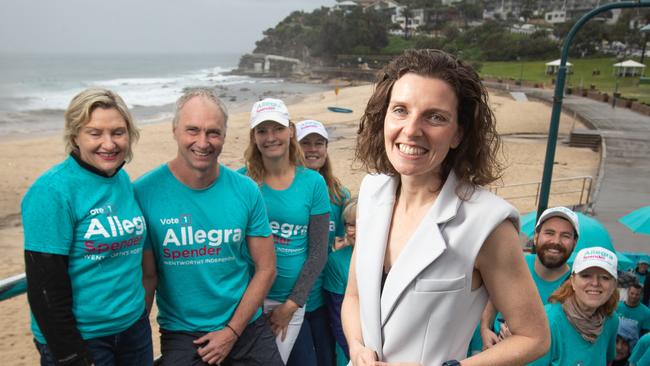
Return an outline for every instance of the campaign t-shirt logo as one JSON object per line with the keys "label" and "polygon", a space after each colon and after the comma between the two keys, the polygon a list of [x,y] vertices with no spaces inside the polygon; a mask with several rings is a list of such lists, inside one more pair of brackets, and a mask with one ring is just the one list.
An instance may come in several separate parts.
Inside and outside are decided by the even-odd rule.
{"label": "campaign t-shirt logo", "polygon": [[[164,236],[162,243],[163,251],[163,258],[175,260],[180,259],[187,259],[205,257],[215,257],[220,255],[223,244],[237,243],[241,241],[243,237],[243,229],[239,228],[215,228],[209,229],[195,228],[192,223],[192,214],[182,214],[176,217],[163,218],[159,219],[160,224],[165,227]],[[200,263],[187,263],[190,264],[202,264]],[[188,246],[192,248],[182,248]]]}
{"label": "campaign t-shirt logo", "polygon": [[[141,244],[146,227],[146,223],[144,217],[140,215],[130,218],[122,218],[117,215],[112,213],[116,210],[111,204],[91,209],[89,213],[92,217],[83,237],[84,241],[84,247],[87,259],[98,260],[105,258],[106,255],[114,256],[124,252],[124,249],[133,249]],[[131,252],[125,252],[125,256]]]}

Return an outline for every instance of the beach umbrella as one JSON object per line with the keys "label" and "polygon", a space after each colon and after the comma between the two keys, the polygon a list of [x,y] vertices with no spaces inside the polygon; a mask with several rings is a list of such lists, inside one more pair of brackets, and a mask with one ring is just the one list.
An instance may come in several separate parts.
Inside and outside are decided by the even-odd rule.
{"label": "beach umbrella", "polygon": [[643,234],[650,235],[650,206],[646,206],[633,211],[622,217],[618,221],[627,227],[633,232]]}
{"label": "beach umbrella", "polygon": [[[576,212],[578,218],[580,230],[579,235],[574,254],[581,249],[588,247],[600,246],[616,252],[611,237],[603,224],[593,217],[584,214],[580,212]],[[520,219],[521,232],[529,238],[529,239],[533,237],[536,220],[536,212],[532,212],[523,216]]]}

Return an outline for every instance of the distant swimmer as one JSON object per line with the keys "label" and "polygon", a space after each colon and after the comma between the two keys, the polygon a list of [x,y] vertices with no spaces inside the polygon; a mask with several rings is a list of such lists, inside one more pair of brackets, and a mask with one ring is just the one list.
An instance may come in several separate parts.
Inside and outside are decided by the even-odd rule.
{"label": "distant swimmer", "polygon": [[153,359],[150,323],[145,310],[144,291],[142,284],[142,251],[147,232],[145,220],[135,198],[132,184],[122,166],[132,158],[133,146],[140,134],[124,101],[114,92],[104,89],[87,89],[75,96],[65,113],[64,141],[69,157],[43,174],[29,189],[22,202],[28,299],[32,313],[32,330],[41,359],[41,365],[152,365]]}
{"label": "distant swimmer", "polygon": [[[241,365],[283,365],[271,329],[262,315],[262,302],[275,277],[275,256],[268,217],[260,191],[253,181],[229,169],[218,162],[226,137],[228,115],[224,105],[212,88],[187,89],[177,102],[173,125],[173,135],[178,147],[177,157],[139,178],[135,184],[137,198],[149,223],[150,234],[145,249],[143,262],[147,309],[151,308],[155,292],[161,336],[162,365],[211,365],[223,363]],[[250,272],[245,252],[249,253],[255,268]]]}

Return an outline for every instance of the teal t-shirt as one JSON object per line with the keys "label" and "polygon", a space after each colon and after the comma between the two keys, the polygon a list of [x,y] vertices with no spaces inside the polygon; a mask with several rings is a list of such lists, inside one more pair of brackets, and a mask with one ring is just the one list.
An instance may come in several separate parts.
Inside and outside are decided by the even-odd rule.
{"label": "teal t-shirt", "polygon": [[[271,233],[263,200],[255,182],[221,165],[218,179],[206,189],[191,189],[176,179],[165,163],[138,179],[135,184],[136,194],[149,225],[149,234],[145,250],[152,250],[156,260],[158,279],[156,298],[159,311],[158,320],[161,328],[166,330],[211,332],[223,328],[231,318],[251,279],[247,260],[244,253],[247,247],[246,237],[268,237]],[[259,309],[251,321],[257,319],[262,313]]]}
{"label": "teal t-shirt", "polygon": [[634,273],[636,276],[638,280],[641,285],[644,285],[647,275],[648,274],[642,274],[635,270]]}
{"label": "teal t-shirt", "polygon": [[[328,255],[331,254],[336,237],[343,237],[345,233],[345,227],[342,215],[343,210],[350,197],[350,194],[348,189],[343,186],[341,192],[344,198],[343,201],[338,204],[330,200],[330,205],[328,249]],[[306,304],[306,311],[311,312],[325,305],[323,290],[324,271],[316,280],[308,297]]]}
{"label": "teal t-shirt", "polygon": [[626,305],[624,301],[620,301],[616,310],[620,317],[623,317],[629,319],[635,323],[641,335],[641,331],[646,331],[650,330],[650,309],[646,306],[640,302],[636,307],[630,307]]}
{"label": "teal t-shirt", "polygon": [[542,302],[544,305],[548,304],[548,299],[555,290],[560,287],[565,280],[570,276],[571,271],[569,270],[561,277],[554,281],[547,281],[539,277],[536,273],[534,269],[534,264],[536,256],[535,254],[526,254],[525,259],[527,264],[530,272],[535,283]]}
{"label": "teal t-shirt", "polygon": [[[329,198],[326,184],[319,172],[300,166],[296,167],[294,180],[289,187],[283,190],[276,190],[262,183],[260,189],[265,202],[275,245],[277,273],[275,280],[266,298],[282,302],[286,301],[291,292],[308,255],[308,228],[310,216],[329,213]],[[242,168],[238,171],[242,174],[246,174],[246,169]]]}
{"label": "teal t-shirt", "polygon": [[535,366],[544,366],[548,365],[559,366],[606,366],[607,363],[614,360],[616,352],[616,338],[618,327],[618,317],[612,315],[606,319],[601,333],[594,343],[587,342],[569,322],[564,312],[560,303],[549,303],[545,308],[551,333],[551,345],[549,350],[545,356],[529,364]]}
{"label": "teal t-shirt", "polygon": [[323,285],[324,289],[335,294],[344,295],[347,284],[351,259],[353,248],[352,246],[347,246],[331,253],[328,258],[324,273],[325,273]]}
{"label": "teal t-shirt", "polygon": [[[115,334],[124,331],[139,319],[145,308],[142,281],[142,251],[147,229],[144,217],[135,199],[132,185],[126,172],[122,169],[114,176],[109,178],[100,176],[80,166],[73,157],[69,157],[38,178],[25,195],[21,205],[25,250],[69,256],[68,270],[72,291],[72,311],[82,338],[89,339]],[[41,343],[46,342],[35,320],[32,317],[32,330],[35,338]]]}
{"label": "teal t-shirt", "polygon": [[635,346],[631,353],[631,355],[628,360],[631,365],[638,366],[646,366],[650,365],[650,351],[648,351],[650,348],[650,332],[641,337]]}
{"label": "teal t-shirt", "polygon": [[331,252],[335,241],[336,237],[344,238],[345,232],[345,225],[344,220],[342,214],[346,204],[350,199],[350,193],[348,189],[344,187],[341,187],[341,193],[344,198],[342,202],[336,203],[330,200],[330,215],[329,236],[328,240],[329,246],[329,252]]}
{"label": "teal t-shirt", "polygon": [[[554,281],[547,281],[538,276],[534,269],[536,254],[526,254],[524,257],[527,265],[537,289],[539,295],[544,305],[548,304],[548,299],[555,290],[561,286],[563,282],[567,280],[571,273],[570,269],[561,277]],[[499,318],[502,318],[500,312],[495,319],[493,327],[498,335],[500,328]]]}

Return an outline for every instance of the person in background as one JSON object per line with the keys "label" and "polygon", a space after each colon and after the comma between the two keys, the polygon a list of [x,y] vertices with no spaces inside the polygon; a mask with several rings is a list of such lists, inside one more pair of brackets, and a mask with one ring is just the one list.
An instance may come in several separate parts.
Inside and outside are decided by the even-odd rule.
{"label": "person in background", "polygon": [[[177,157],[149,172],[135,182],[136,196],[151,227],[143,263],[148,310],[156,296],[162,353],[161,366],[187,365],[196,366],[220,364],[283,366],[271,329],[262,315],[262,302],[275,277],[275,258],[269,223],[261,194],[254,182],[219,163],[226,136],[228,115],[225,106],[213,88],[189,88],[177,99],[172,128],[173,136],[177,144]],[[250,276],[248,258],[243,251],[249,253],[255,268],[254,274]]]}
{"label": "person in background", "polygon": [[604,247],[591,247],[580,250],[575,258],[570,279],[561,285],[551,296],[545,308],[551,331],[551,346],[546,355],[530,364],[534,366],[569,365],[606,366],[616,358],[616,337],[620,319],[614,314],[618,302],[617,277],[617,255]]}
{"label": "person in background", "polygon": [[499,139],[485,89],[477,73],[464,62],[441,50],[406,50],[378,73],[378,80],[361,120],[358,132],[356,157],[370,173],[362,181],[358,201],[359,219],[356,223],[356,242],[341,314],[352,363],[356,366],[373,364],[377,361],[388,363],[417,363],[427,365],[457,365],[466,355],[469,342],[489,296],[508,319],[513,335],[493,348],[467,359],[469,365],[500,365],[523,364],[544,353],[549,343],[548,325],[522,255],[518,234],[518,213],[512,206],[482,187],[497,179],[500,170],[497,158]]}
{"label": "person in background", "polygon": [[352,253],[355,242],[356,236],[357,203],[356,199],[351,199],[346,205],[343,212],[343,217],[345,228],[345,237],[340,248],[329,255],[325,270],[325,274],[323,286],[325,290],[330,318],[330,324],[337,343],[337,365],[342,366],[346,365],[349,361],[349,349],[346,341],[341,322],[341,308],[347,284]]}
{"label": "person in background", "polygon": [[637,277],[640,284],[643,285],[645,284],[647,275],[648,273],[648,268],[650,263],[647,258],[641,258],[637,261],[637,265],[634,272]]}
{"label": "person in background", "polygon": [[273,234],[277,259],[277,276],[264,302],[264,311],[268,314],[283,361],[287,362],[303,322],[307,298],[316,280],[321,273],[327,260],[330,202],[326,182],[319,173],[304,166],[304,158],[295,135],[295,126],[290,122],[288,109],[280,99],[267,98],[255,103],[251,112],[250,124],[251,128],[249,144],[245,152],[246,166],[240,172],[249,176],[258,184],[265,202]]}
{"label": "person in background", "polygon": [[634,325],[637,330],[637,336],[640,336],[650,331],[650,310],[648,307],[641,303],[641,298],[643,290],[641,284],[636,283],[628,287],[626,300],[620,301],[616,310],[620,318],[625,318],[630,320]]}
{"label": "person in background", "polygon": [[[570,209],[560,206],[546,209],[537,221],[533,238],[536,254],[529,254],[525,256],[526,263],[534,281],[542,303],[546,305],[551,294],[563,283],[568,279],[571,273],[570,268],[567,262],[572,254],[578,240],[579,224],[577,215]],[[483,349],[489,348],[511,334],[507,326],[499,315],[496,323],[494,322],[496,310],[489,299],[481,320],[481,336],[483,343]],[[494,330],[490,327],[494,325]]]}
{"label": "person in background", "polygon": [[[319,172],[327,184],[330,201],[328,252],[333,248],[337,237],[343,238],[342,208],[349,197],[349,192],[334,175],[330,158],[328,154],[328,145],[329,135],[321,122],[313,120],[304,120],[296,124],[296,136],[304,155],[306,167]],[[305,306],[305,318],[287,364],[289,366],[298,366],[314,364],[320,366],[329,366],[334,365],[335,355],[334,341],[329,326],[330,321],[325,304],[323,289],[323,272],[313,285]]]}
{"label": "person in background", "polygon": [[133,157],[133,145],[140,135],[126,104],[119,95],[107,89],[87,89],[75,95],[65,113],[64,141],[68,157],[38,178],[25,194],[21,208],[24,231],[25,264],[27,280],[27,295],[32,314],[32,330],[42,366],[67,365],[152,365],[153,357],[150,323],[145,310],[145,293],[142,283],[142,250],[147,232],[147,225],[135,198],[132,184],[127,174],[121,167]]}
{"label": "person in background", "polygon": [[616,356],[611,366],[628,366],[631,353],[635,346],[639,338],[637,332],[636,324],[631,320],[623,318],[619,318],[619,325],[616,340]]}

